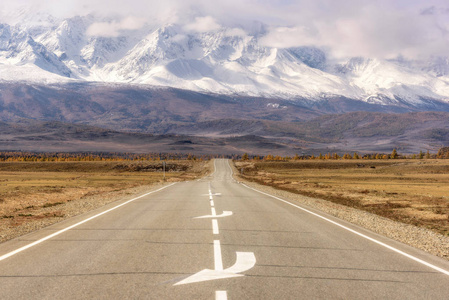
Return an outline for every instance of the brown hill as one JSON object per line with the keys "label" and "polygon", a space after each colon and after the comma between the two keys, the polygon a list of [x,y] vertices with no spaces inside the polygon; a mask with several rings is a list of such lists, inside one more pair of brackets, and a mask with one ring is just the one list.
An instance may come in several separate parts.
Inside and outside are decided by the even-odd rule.
{"label": "brown hill", "polygon": [[[289,154],[302,153],[359,151],[364,152],[390,152],[394,147],[403,153],[415,153],[421,150],[437,151],[440,147],[449,145],[449,112],[413,112],[393,113],[389,107],[358,103],[356,107],[347,99],[332,99],[312,105],[310,100],[291,102],[283,100],[204,94],[183,90],[124,85],[107,85],[75,84],[59,86],[47,86],[0,83],[0,108],[1,150],[17,149],[58,151],[59,147],[67,150],[126,151],[146,152],[150,151],[176,151],[210,153],[237,153],[246,152],[262,154],[270,153]],[[350,112],[357,110],[374,110],[379,112]],[[328,114],[335,111],[344,113]]]}

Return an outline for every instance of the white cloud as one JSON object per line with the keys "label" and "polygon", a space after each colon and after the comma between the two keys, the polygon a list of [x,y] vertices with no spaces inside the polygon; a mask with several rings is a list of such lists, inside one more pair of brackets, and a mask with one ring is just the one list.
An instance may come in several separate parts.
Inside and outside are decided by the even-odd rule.
{"label": "white cloud", "polygon": [[183,34],[178,34],[174,36],[173,35],[172,40],[173,42],[182,43],[184,43],[188,41],[188,36]]}
{"label": "white cloud", "polygon": [[145,23],[145,19],[141,17],[138,17],[128,16],[121,21],[119,25],[120,27],[120,29],[127,30],[135,30],[139,29],[143,27]]}
{"label": "white cloud", "polygon": [[188,31],[199,32],[207,32],[219,30],[221,27],[216,21],[215,19],[209,16],[204,16],[206,17],[196,17],[194,21],[194,22],[188,24],[184,26],[184,30]]}
{"label": "white cloud", "polygon": [[239,28],[230,28],[232,29],[227,29],[225,33],[226,36],[237,36],[242,37],[247,36],[247,34],[243,29]]}
{"label": "white cloud", "polygon": [[[422,14],[419,6],[412,8],[419,1],[410,1],[411,8],[388,6],[373,5],[361,2],[352,4],[352,9],[340,11],[336,8],[332,9],[333,14],[326,12],[320,17],[314,19],[306,17],[304,21],[292,22],[292,26],[271,26],[266,34],[261,40],[262,45],[285,48],[303,46],[316,46],[328,49],[335,58],[344,58],[356,56],[387,58],[393,58],[400,55],[411,58],[433,55],[448,55],[449,43],[449,14]],[[444,9],[436,11],[447,11]]]}
{"label": "white cloud", "polygon": [[118,22],[113,21],[109,22],[100,22],[94,23],[88,27],[87,31],[87,35],[92,36],[112,37],[116,37],[123,33],[124,30],[135,30],[139,29],[143,27],[145,23],[145,19],[136,17],[129,16]]}
{"label": "white cloud", "polygon": [[449,43],[449,3],[445,0],[291,0],[232,0],[222,1],[200,0],[81,0],[4,0],[0,5],[7,12],[24,5],[29,7],[33,5],[58,17],[69,17],[75,15],[85,15],[92,12],[110,21],[93,24],[89,29],[91,35],[116,36],[122,34],[124,30],[138,29],[145,22],[154,26],[176,23],[188,31],[202,32],[218,30],[223,27],[232,28],[227,34],[243,35],[247,32],[254,32],[254,22],[259,21],[267,25],[268,31],[262,42],[266,46],[287,47],[313,45],[327,48],[335,57],[364,56],[390,57],[401,55],[413,57],[429,55],[448,55]]}
{"label": "white cloud", "polygon": [[113,22],[96,22],[98,23],[94,23],[88,27],[87,31],[87,35],[92,36],[112,37],[116,37],[120,35],[119,29],[117,23]]}
{"label": "white cloud", "polygon": [[287,48],[303,46],[313,46],[311,45],[319,46],[317,37],[312,35],[306,27],[273,27],[269,29],[269,33],[260,39],[260,43],[265,46],[275,47],[280,48]]}

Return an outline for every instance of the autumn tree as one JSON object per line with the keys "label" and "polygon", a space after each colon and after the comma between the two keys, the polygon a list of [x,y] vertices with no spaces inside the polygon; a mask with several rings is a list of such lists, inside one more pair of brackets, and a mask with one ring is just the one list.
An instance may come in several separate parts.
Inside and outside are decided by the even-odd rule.
{"label": "autumn tree", "polygon": [[390,158],[395,159],[399,158],[398,157],[398,154],[396,149],[393,149],[392,154],[391,152]]}
{"label": "autumn tree", "polygon": [[266,161],[270,161],[274,160],[274,156],[270,154],[269,154],[265,156],[264,159]]}
{"label": "autumn tree", "polygon": [[437,154],[437,158],[449,158],[449,147],[444,147],[440,148]]}

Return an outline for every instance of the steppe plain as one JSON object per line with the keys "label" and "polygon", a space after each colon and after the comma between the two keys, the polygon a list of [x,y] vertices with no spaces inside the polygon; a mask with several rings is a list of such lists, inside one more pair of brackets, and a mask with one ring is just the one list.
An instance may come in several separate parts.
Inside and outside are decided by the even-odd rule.
{"label": "steppe plain", "polygon": [[[141,162],[123,161],[95,162],[0,162],[0,242],[2,242],[58,222],[76,215],[90,211],[111,202],[143,193],[156,188],[164,183],[164,178],[162,161],[145,161]],[[172,182],[190,180],[203,176],[212,169],[209,161],[199,161],[183,160],[183,161],[166,161],[165,182]]]}

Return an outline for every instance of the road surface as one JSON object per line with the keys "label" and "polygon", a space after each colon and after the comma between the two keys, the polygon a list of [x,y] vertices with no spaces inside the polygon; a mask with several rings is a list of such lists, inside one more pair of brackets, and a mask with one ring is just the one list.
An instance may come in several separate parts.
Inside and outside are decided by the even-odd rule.
{"label": "road surface", "polygon": [[0,245],[0,299],[447,299],[449,294],[449,262],[380,236],[319,212],[297,206],[251,189],[233,180],[228,160],[215,160],[216,170],[212,175],[196,181],[173,184],[147,195],[109,204],[105,207]]}

